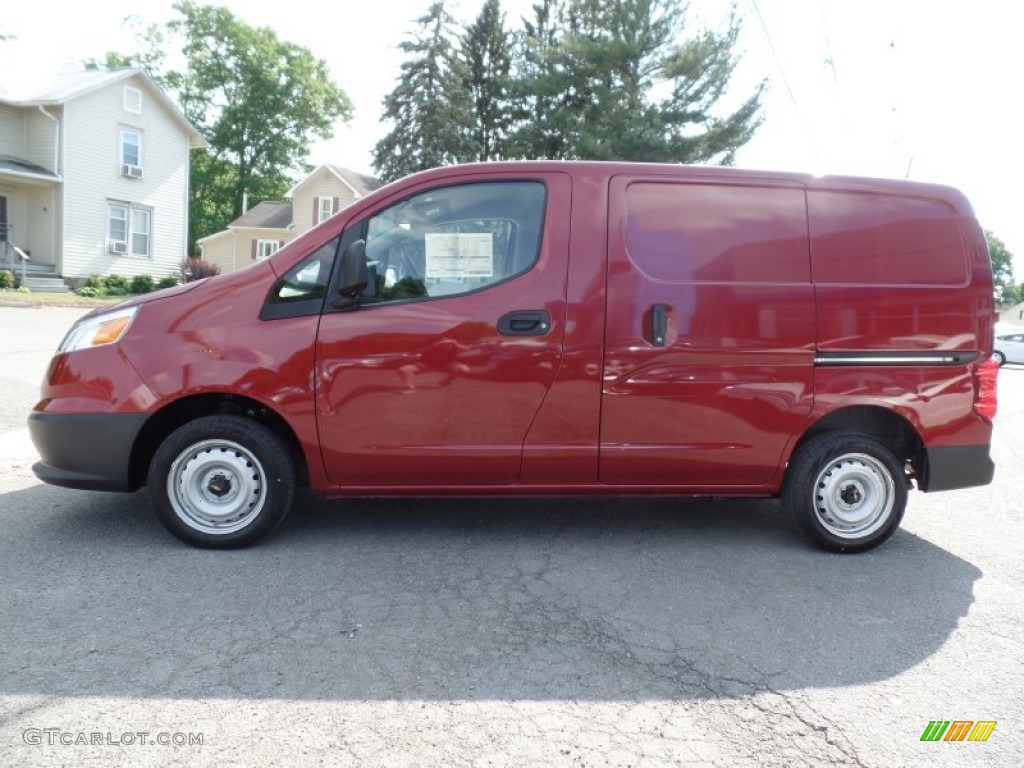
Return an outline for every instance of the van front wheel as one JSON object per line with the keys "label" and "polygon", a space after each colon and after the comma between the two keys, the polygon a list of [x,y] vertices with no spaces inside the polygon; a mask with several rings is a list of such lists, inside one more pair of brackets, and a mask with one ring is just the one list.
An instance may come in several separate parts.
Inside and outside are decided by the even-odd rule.
{"label": "van front wheel", "polygon": [[873,548],[888,539],[900,525],[906,507],[908,483],[904,469],[891,450],[869,435],[828,433],[813,438],[798,450],[790,463],[782,495],[783,503],[794,515],[805,535],[818,546],[837,552],[857,552]]}
{"label": "van front wheel", "polygon": [[178,428],[159,446],[150,465],[148,484],[151,500],[159,520],[176,537],[195,546],[209,548],[235,548],[249,545],[266,535],[285,517],[293,502],[295,487],[295,471],[287,450],[279,438],[267,427],[244,417],[229,415],[216,415],[196,419]]}

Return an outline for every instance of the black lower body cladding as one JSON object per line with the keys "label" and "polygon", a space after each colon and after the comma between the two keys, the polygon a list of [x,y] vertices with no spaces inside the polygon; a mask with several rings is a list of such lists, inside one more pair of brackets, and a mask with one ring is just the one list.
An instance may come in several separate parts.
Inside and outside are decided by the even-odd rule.
{"label": "black lower body cladding", "polygon": [[918,484],[921,490],[928,492],[952,490],[987,485],[993,480],[995,466],[990,457],[988,445],[932,447],[926,449],[926,461],[922,476],[918,478]]}
{"label": "black lower body cladding", "polygon": [[132,491],[129,472],[132,447],[146,419],[147,414],[51,414],[34,412],[29,417],[29,432],[42,460],[32,467],[37,477],[47,483],[59,486],[87,490]]}

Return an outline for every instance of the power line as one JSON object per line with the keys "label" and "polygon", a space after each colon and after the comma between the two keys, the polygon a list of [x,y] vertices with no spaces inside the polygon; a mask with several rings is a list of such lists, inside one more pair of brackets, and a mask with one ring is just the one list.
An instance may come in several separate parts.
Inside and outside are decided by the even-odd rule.
{"label": "power line", "polygon": [[819,0],[819,7],[824,39],[826,56],[825,63],[830,68],[836,89],[840,102],[842,101],[834,54],[830,37],[825,8],[825,0]]}
{"label": "power line", "polygon": [[787,92],[806,135],[807,139],[820,167],[824,167],[824,162],[815,142],[808,123],[798,103],[764,18],[759,7],[757,0],[751,0],[752,5],[759,20],[778,68]]}

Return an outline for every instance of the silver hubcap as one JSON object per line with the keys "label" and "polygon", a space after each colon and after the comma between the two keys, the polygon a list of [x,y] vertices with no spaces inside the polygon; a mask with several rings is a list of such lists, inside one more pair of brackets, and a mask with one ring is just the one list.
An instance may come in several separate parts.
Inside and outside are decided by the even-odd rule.
{"label": "silver hubcap", "polygon": [[885,525],[891,514],[895,501],[895,491],[894,480],[884,464],[868,454],[852,453],[840,456],[829,463],[818,476],[815,486],[815,510],[820,523],[831,533],[842,538],[860,538],[875,532]]}
{"label": "silver hubcap", "polygon": [[194,444],[181,453],[172,464],[167,483],[167,493],[175,512],[182,521],[195,530],[213,534],[228,534],[246,527],[258,516],[265,502],[266,477],[263,468],[251,452],[239,444],[226,440],[207,440]]}

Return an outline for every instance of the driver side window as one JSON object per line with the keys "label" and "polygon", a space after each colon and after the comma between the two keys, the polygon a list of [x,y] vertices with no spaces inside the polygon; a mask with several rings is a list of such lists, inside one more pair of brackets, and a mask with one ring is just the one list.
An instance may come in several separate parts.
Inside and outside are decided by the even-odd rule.
{"label": "driver side window", "polygon": [[528,271],[538,258],[546,196],[545,186],[535,180],[466,184],[433,190],[408,198],[373,216],[366,224],[366,251],[371,280],[375,280],[376,290],[367,292],[362,299],[362,305],[394,301],[451,296],[475,291],[506,280]]}

